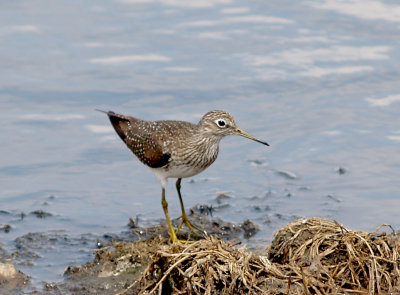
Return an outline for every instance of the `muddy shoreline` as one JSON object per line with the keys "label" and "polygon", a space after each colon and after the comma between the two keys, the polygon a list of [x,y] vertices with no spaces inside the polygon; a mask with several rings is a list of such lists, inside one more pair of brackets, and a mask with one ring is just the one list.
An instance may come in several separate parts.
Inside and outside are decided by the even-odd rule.
{"label": "muddy shoreline", "polygon": [[[51,233],[31,232],[15,239],[16,250],[10,254],[0,247],[0,286],[1,294],[113,294],[121,291],[138,278],[149,258],[145,256],[140,258],[139,253],[136,257],[139,261],[132,261],[127,258],[127,253],[132,250],[132,242],[143,241],[149,251],[151,241],[156,241],[153,247],[157,244],[168,244],[168,227],[163,223],[150,227],[137,227],[137,220],[130,219],[126,227],[128,229],[118,234],[106,234],[96,239],[97,243],[86,243],[90,246],[98,246],[93,250],[95,255],[94,260],[81,266],[71,265],[65,268],[62,282],[43,282],[41,287],[32,284],[29,276],[18,270],[19,266],[32,266],[40,256],[36,250],[48,247],[58,240],[65,240],[69,238],[61,233],[57,234]],[[230,240],[238,244],[256,234],[259,227],[249,219],[240,224],[229,223],[219,219],[209,219],[213,209],[206,206],[197,206],[190,209],[191,214],[190,219],[206,230],[208,234],[226,240]],[[179,234],[179,239],[196,241],[205,237],[192,235],[188,230],[184,229]],[[112,270],[114,261],[122,261],[126,258],[126,269]],[[179,224],[179,219],[172,220],[176,228]],[[115,249],[112,253],[108,251],[110,248]]]}
{"label": "muddy shoreline", "polygon": [[241,242],[244,236],[253,235],[258,229],[249,219],[237,226],[218,220],[211,221],[202,211],[192,213],[191,219],[207,230],[210,234],[204,237],[192,237],[188,231],[181,232],[178,238],[190,240],[188,244],[169,244],[166,225],[162,225],[146,228],[136,227],[136,223],[130,220],[129,236],[136,237],[136,241],[128,241],[126,233],[98,243],[100,249],[95,249],[95,259],[80,266],[69,266],[64,270],[62,283],[44,283],[41,289],[35,287],[30,284],[29,277],[19,271],[13,264],[15,253],[8,255],[1,248],[0,279],[0,288],[3,294],[113,294],[117,295],[130,294],[264,294],[323,294],[342,293],[351,294],[400,293],[400,235],[389,226],[385,225],[371,233],[351,230],[333,220],[319,218],[299,219],[278,230],[267,250],[249,251]]}

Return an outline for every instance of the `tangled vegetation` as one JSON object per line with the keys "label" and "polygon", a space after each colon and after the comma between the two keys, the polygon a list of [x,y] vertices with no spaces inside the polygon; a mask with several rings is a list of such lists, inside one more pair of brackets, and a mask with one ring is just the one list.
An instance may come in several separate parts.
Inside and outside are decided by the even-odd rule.
{"label": "tangled vegetation", "polygon": [[231,243],[211,237],[188,244],[158,244],[157,249],[149,249],[151,259],[146,269],[138,280],[119,294],[277,294],[386,294],[400,292],[400,280],[399,237],[394,231],[389,234],[375,232],[371,233],[349,230],[332,220],[315,218],[294,221],[278,231],[267,252],[262,255],[247,251],[245,247],[239,248]]}

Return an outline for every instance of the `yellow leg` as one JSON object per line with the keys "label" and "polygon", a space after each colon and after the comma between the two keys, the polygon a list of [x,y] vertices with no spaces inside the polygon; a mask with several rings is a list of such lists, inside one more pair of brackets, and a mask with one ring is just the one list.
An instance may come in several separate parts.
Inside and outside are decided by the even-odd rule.
{"label": "yellow leg", "polygon": [[194,229],[204,234],[206,234],[206,231],[193,224],[188,218],[184,208],[183,201],[181,195],[180,188],[181,190],[181,178],[178,178],[177,183],[176,181],[176,186],[180,202],[182,213],[181,218],[181,222],[177,230],[178,233],[181,228],[182,228],[183,224],[184,224],[189,228],[191,232],[197,235],[199,234]]}
{"label": "yellow leg", "polygon": [[162,187],[162,205],[167,221],[169,229],[170,237],[170,242],[175,243],[178,241],[176,234],[173,228],[172,224],[168,211],[168,204],[165,198],[165,189],[166,188]]}
{"label": "yellow leg", "polygon": [[176,234],[173,228],[172,224],[168,211],[168,204],[165,198],[165,189],[163,186],[162,191],[162,205],[167,221],[167,225],[168,223],[170,237],[169,241],[172,243],[190,243],[190,241],[186,241],[180,240],[178,239]]}

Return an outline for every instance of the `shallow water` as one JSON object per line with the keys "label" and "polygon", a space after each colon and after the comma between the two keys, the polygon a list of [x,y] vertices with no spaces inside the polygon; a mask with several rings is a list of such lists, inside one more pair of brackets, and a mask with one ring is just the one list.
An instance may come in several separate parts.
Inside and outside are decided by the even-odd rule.
{"label": "shallow water", "polygon": [[[124,230],[129,218],[137,216],[141,226],[156,224],[163,219],[160,197],[160,186],[150,170],[136,160],[113,131],[105,115],[94,111],[95,107],[149,119],[175,119],[196,122],[210,109],[223,109],[232,113],[241,128],[271,144],[267,147],[242,138],[232,137],[222,140],[218,160],[204,173],[183,181],[183,196],[187,209],[196,204],[220,205],[216,198],[222,192],[232,197],[222,201],[230,206],[214,212],[212,216],[239,223],[248,218],[260,225],[261,231],[247,242],[254,246],[265,247],[279,227],[298,217],[330,217],[354,229],[371,231],[383,223],[390,223],[395,229],[399,228],[400,123],[399,58],[400,23],[398,17],[400,7],[395,1],[254,1],[250,3],[229,0],[177,1],[164,0],[143,2],[138,0],[101,1],[10,1],[0,4],[0,32],[2,69],[0,73],[0,137],[1,141],[0,182],[0,225],[11,224],[10,233],[0,232],[0,242],[10,253],[16,250],[16,238],[33,231],[56,235],[51,244],[37,247],[40,258],[32,259],[32,265],[20,265],[21,269],[32,277],[34,282],[60,280],[64,266],[90,261],[97,236]],[[181,210],[172,179],[166,191],[171,215],[176,218]],[[29,213],[35,210],[50,212],[52,216],[40,219]]]}

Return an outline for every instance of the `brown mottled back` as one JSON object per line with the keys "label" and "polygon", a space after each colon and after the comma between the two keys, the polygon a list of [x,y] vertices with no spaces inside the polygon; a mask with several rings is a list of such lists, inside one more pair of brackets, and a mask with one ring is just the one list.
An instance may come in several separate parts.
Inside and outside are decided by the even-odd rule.
{"label": "brown mottled back", "polygon": [[164,153],[162,147],[161,143],[155,141],[153,133],[155,130],[154,122],[144,121],[133,117],[116,114],[113,112],[106,112],[115,130],[131,151],[138,157],[140,161],[152,168],[158,168],[166,165],[170,158],[170,153]]}

